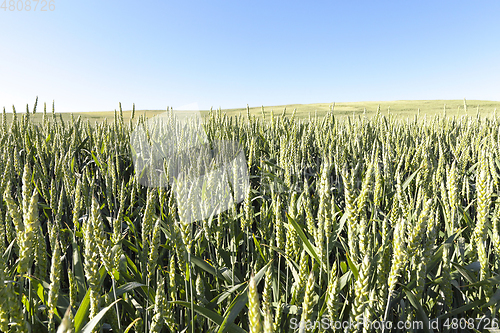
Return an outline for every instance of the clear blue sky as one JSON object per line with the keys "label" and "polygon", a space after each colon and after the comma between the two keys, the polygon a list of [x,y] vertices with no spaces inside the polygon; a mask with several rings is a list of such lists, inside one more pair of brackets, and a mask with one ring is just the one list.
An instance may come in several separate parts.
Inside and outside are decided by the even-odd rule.
{"label": "clear blue sky", "polygon": [[133,103],[140,109],[165,109],[167,105],[177,107],[196,102],[202,110],[211,106],[224,108],[302,103],[416,99],[475,99],[500,100],[500,1],[271,1],[215,1],[71,1],[54,0],[55,11],[37,12],[0,10],[0,106],[10,110],[13,103],[21,112],[39,96],[39,102],[55,103],[58,112],[114,110],[121,101],[124,109],[131,109]]}

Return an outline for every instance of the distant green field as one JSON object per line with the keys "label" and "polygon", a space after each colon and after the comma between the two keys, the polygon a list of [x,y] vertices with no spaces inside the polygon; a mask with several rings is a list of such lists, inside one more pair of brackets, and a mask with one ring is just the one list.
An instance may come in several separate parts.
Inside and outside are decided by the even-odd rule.
{"label": "distant green field", "polygon": [[[295,104],[263,107],[265,116],[269,116],[272,109],[275,115],[281,114],[286,107],[286,115],[291,115],[294,109],[296,109],[296,117],[301,118],[305,118],[316,115],[323,116],[333,107],[334,115],[342,117],[356,115],[362,115],[366,110],[366,116],[370,117],[374,115],[379,107],[382,114],[387,115],[390,113],[399,118],[403,118],[412,117],[420,111],[421,116],[428,115],[426,116],[442,115],[445,108],[447,116],[476,115],[478,110],[480,114],[485,116],[492,115],[495,109],[500,110],[500,101],[494,101],[472,100],[466,102],[467,112],[465,112],[463,100],[412,100],[410,101],[379,101],[357,102],[327,103],[305,104]],[[246,114],[246,108],[222,110],[229,115]],[[250,107],[250,114],[262,117],[262,107]]]}
{"label": "distant green field", "polygon": [[[356,102],[325,103],[303,104],[295,104],[272,106],[249,107],[250,114],[260,118],[270,116],[272,111],[275,115],[281,115],[285,111],[289,117],[294,111],[297,118],[307,118],[310,116],[323,116],[333,107],[334,115],[341,118],[348,116],[364,115],[366,111],[366,116],[370,117],[374,115],[379,107],[382,114],[387,115],[391,114],[401,119],[411,118],[418,114],[422,117],[425,115],[428,117],[438,115],[442,116],[446,109],[446,115],[450,117],[468,115],[476,116],[478,111],[481,116],[491,116],[496,110],[500,110],[500,101],[470,100],[457,100],[405,100],[401,101],[378,101]],[[114,116],[114,111],[99,111],[97,112],[81,112],[73,113],[74,118],[80,116],[84,119],[88,119],[94,121],[113,120]],[[221,111],[229,116],[247,115],[247,107],[234,109],[224,109]],[[145,115],[149,118],[164,112],[166,110],[135,110],[135,116]],[[60,113],[56,112],[57,117],[61,116],[65,120],[71,120],[71,113],[64,112]],[[124,110],[123,115],[126,122],[131,118],[132,110]],[[31,115],[35,121],[41,120],[42,114],[40,108],[35,115]],[[201,110],[202,115],[208,114],[208,110]],[[7,113],[7,119],[11,120],[12,114]]]}

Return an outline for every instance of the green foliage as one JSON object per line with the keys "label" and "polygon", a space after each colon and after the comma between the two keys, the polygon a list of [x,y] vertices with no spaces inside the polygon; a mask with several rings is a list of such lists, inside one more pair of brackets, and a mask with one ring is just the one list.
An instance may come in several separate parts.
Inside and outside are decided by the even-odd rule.
{"label": "green foliage", "polygon": [[139,111],[127,124],[121,111],[111,120],[92,124],[79,118],[44,117],[41,122],[17,113],[12,120],[5,119],[0,131],[1,200],[0,207],[0,329],[4,331],[63,332],[119,331],[128,332],[208,332],[293,331],[293,321],[307,321],[296,327],[306,331],[321,331],[314,323],[325,317],[332,321],[358,320],[363,317],[379,321],[421,320],[429,325],[438,321],[438,331],[447,331],[446,319],[488,318],[492,324],[499,316],[500,256],[499,209],[500,127],[497,118],[466,117],[456,118],[432,117],[402,121],[393,116],[345,117],[340,120],[331,109],[322,116],[302,120],[299,113],[270,117],[258,109],[265,120],[256,118],[250,109],[246,115],[229,117],[216,110],[207,113],[204,125],[209,141],[228,140],[239,142],[247,158],[251,184],[245,200],[224,212],[191,224],[181,221],[174,188],[144,188],[135,175],[129,138],[136,125],[146,121]]}

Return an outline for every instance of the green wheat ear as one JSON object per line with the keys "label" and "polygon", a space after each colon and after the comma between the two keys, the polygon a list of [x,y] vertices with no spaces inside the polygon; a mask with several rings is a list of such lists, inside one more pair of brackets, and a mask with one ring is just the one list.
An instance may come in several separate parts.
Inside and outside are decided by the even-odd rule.
{"label": "green wheat ear", "polygon": [[259,294],[258,296],[257,288],[254,276],[252,275],[249,282],[248,289],[248,309],[249,309],[248,313],[250,332],[253,333],[262,333],[262,327],[260,309]]}
{"label": "green wheat ear", "polygon": [[312,316],[314,304],[313,299],[315,279],[314,270],[311,271],[307,280],[304,299],[302,303],[302,313],[300,322],[300,326],[299,330],[304,331],[309,322],[313,320]]}

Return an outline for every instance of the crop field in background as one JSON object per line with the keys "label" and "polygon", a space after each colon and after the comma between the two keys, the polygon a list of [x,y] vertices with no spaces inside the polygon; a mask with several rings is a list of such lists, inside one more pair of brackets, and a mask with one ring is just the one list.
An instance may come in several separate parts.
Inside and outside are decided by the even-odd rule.
{"label": "crop field in background", "polygon": [[[382,101],[331,103],[299,104],[294,104],[274,106],[250,107],[249,112],[259,118],[270,117],[272,112],[276,115],[281,115],[284,109],[289,117],[295,108],[295,117],[301,119],[316,115],[322,117],[333,108],[335,117],[342,118],[354,115],[363,115],[366,109],[366,116],[370,118],[376,114],[378,107],[383,115],[387,116],[391,114],[398,119],[413,118],[420,111],[420,115],[429,117],[437,115],[442,116],[445,108],[448,117],[467,115],[475,116],[478,110],[482,116],[492,115],[496,109],[500,113],[500,101],[470,100],[446,100],[404,100],[402,101]],[[102,121],[106,119],[111,122],[114,118],[114,111],[77,112],[73,113],[74,116],[93,121]],[[230,117],[235,117],[248,114],[246,108],[226,109],[220,110]],[[150,118],[165,112],[165,110],[144,110],[138,109],[134,111],[136,116],[142,115]],[[132,115],[132,109],[123,110],[123,119],[128,122]],[[31,117],[36,124],[42,120],[42,113],[39,108],[39,112]],[[71,114],[63,111],[60,116],[66,121],[71,118]],[[13,110],[7,109],[7,120],[11,120]],[[52,105],[46,104],[47,113],[52,113]],[[206,117],[210,110],[200,110],[201,114]],[[26,110],[18,108],[17,112],[22,114]]]}
{"label": "crop field in background", "polygon": [[[179,200],[178,193],[190,194],[190,188],[142,186],[132,160],[140,153],[131,147],[131,134],[160,112],[126,111],[86,114],[52,114],[50,109],[3,115],[0,130],[0,194],[0,332],[340,332],[495,332],[500,315],[500,119],[493,111],[500,102],[467,101],[467,115],[462,100],[348,103],[320,104],[279,107],[249,109],[202,112],[204,129],[211,147],[219,140],[237,142],[244,153],[249,182],[243,202],[234,202],[228,209],[193,222],[185,218],[200,203],[195,200]],[[177,124],[174,117],[167,125],[180,136],[191,124]]]}

